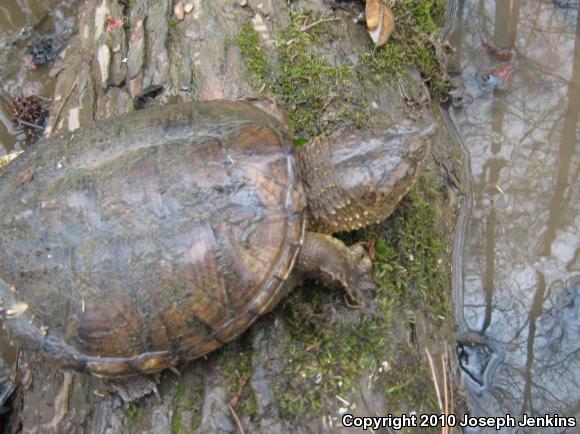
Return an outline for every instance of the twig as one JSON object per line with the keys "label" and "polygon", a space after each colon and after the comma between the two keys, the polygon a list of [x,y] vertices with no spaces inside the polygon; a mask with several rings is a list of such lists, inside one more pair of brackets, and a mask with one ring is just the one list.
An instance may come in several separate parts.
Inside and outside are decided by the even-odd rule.
{"label": "twig", "polygon": [[231,412],[240,433],[241,434],[245,434],[245,432],[242,425],[240,420],[237,414],[231,404],[228,401],[228,405],[230,412]]}
{"label": "twig", "polygon": [[336,17],[334,18],[323,18],[316,21],[310,24],[301,27],[299,31],[304,32],[320,24],[325,22],[340,21],[341,19]]}
{"label": "twig", "polygon": [[[453,411],[455,407],[454,406],[454,390],[453,385],[452,383],[449,387],[450,397],[450,407],[451,411]],[[446,342],[445,347],[445,353],[447,357],[446,358],[447,366],[448,368],[450,363],[449,360],[449,352],[448,347]],[[453,433],[453,428],[451,428],[450,433]],[[450,367],[450,371],[451,373],[451,369]]]}
{"label": "twig", "polygon": [[53,101],[51,97],[47,97],[40,95],[34,95],[35,97],[45,101],[47,102],[51,102]]}
{"label": "twig", "polygon": [[19,345],[16,349],[16,360],[13,367],[13,380],[15,385],[19,385],[18,384],[20,380],[20,372],[19,374],[20,367],[20,363],[21,349]]}
{"label": "twig", "polygon": [[237,402],[242,393],[243,388],[249,379],[250,377],[249,375],[245,375],[240,381],[238,386],[237,391],[234,395],[229,398],[229,402],[230,404],[233,402],[235,406]]}
{"label": "twig", "polygon": [[360,304],[356,298],[352,295],[347,293],[347,294],[356,304],[350,303],[346,295],[344,297],[344,301],[347,306],[348,307],[352,309],[361,309],[365,307],[365,305],[364,304]]}
{"label": "twig", "polygon": [[49,136],[53,134],[52,133],[58,122],[58,120],[64,108],[77,86],[77,82],[75,79],[75,81],[66,97],[63,101],[56,113],[53,119],[50,131],[49,132]]}
{"label": "twig", "polygon": [[[444,389],[444,395],[445,417],[445,422],[447,419],[447,417],[449,413],[448,400],[448,393],[447,374],[446,367],[445,358],[443,354],[441,354],[441,362],[443,371]],[[444,433],[448,433],[449,429],[447,425],[445,424],[443,431]]]}
{"label": "twig", "polygon": [[22,125],[32,128],[40,130],[44,130],[44,127],[38,125],[16,118],[16,122]]}
{"label": "twig", "polygon": [[350,407],[351,405],[351,403],[338,395],[335,395],[338,400],[344,405],[347,407]]}
{"label": "twig", "polygon": [[429,364],[431,371],[433,381],[437,396],[439,407],[442,414],[443,412],[443,405],[441,399],[441,395],[437,380],[432,358],[428,348],[425,348],[425,352],[426,352]]}

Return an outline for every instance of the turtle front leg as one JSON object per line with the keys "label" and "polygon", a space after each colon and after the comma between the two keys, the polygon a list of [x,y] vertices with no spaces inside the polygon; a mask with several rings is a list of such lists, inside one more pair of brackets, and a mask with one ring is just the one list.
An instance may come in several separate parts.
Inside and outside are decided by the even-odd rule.
{"label": "turtle front leg", "polygon": [[347,291],[351,298],[359,302],[369,297],[369,293],[377,287],[372,275],[372,264],[363,247],[359,244],[349,247],[339,240],[330,235],[313,232],[306,232],[304,243],[297,260],[297,271],[304,278],[310,278],[320,280],[325,286],[330,287],[342,286]]}

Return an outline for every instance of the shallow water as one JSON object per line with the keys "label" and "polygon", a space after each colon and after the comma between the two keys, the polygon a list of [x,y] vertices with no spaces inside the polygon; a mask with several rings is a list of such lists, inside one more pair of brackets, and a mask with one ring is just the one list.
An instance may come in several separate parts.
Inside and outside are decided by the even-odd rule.
{"label": "shallow water", "polygon": [[[24,57],[27,51],[27,46],[38,36],[49,34],[57,34],[66,39],[73,33],[76,23],[75,6],[77,0],[3,0],[0,4],[0,92],[4,95],[14,97],[33,94],[47,97],[51,95],[55,79],[49,76],[50,64],[40,66],[35,70],[29,70],[24,61]],[[16,128],[5,115],[0,106],[0,156],[13,149],[22,147],[25,137],[22,130]],[[9,345],[8,338],[2,331],[0,335],[0,379],[4,378],[2,371],[15,363],[16,348]]]}
{"label": "shallow water", "polygon": [[[12,97],[35,95],[49,97],[52,93],[55,78],[49,76],[50,64],[41,65],[34,71],[27,67],[24,59],[28,46],[34,41],[37,36],[50,35],[57,35],[65,40],[74,32],[76,21],[76,0],[3,0],[0,4],[0,91],[4,95]],[[22,132],[13,126],[0,108],[0,155],[15,148],[20,148],[24,139]]]}
{"label": "shallow water", "polygon": [[[460,96],[465,106],[447,108],[448,119],[465,151],[467,195],[454,245],[454,287],[459,333],[458,355],[471,414],[475,416],[510,414],[514,416],[554,414],[579,417],[580,409],[580,186],[578,175],[580,168],[579,126],[580,88],[580,19],[577,1],[466,0],[449,2],[457,15],[451,41],[457,52],[449,71],[458,73],[465,89]],[[481,86],[482,74],[502,63],[482,49],[482,41],[501,47],[517,47],[517,57],[512,61],[513,79],[504,91]],[[564,432],[560,428],[541,432]]]}

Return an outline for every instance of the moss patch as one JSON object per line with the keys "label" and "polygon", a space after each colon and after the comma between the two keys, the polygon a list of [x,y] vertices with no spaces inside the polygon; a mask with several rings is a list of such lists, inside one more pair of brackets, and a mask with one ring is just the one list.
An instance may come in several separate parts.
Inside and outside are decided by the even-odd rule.
{"label": "moss patch", "polygon": [[[368,121],[366,102],[355,96],[350,87],[352,75],[356,73],[352,65],[331,66],[322,50],[325,43],[324,37],[330,37],[332,33],[331,22],[323,22],[304,32],[304,23],[318,21],[322,16],[306,12],[291,12],[291,25],[276,35],[276,42],[279,66],[274,73],[261,46],[259,34],[247,23],[237,37],[232,42],[240,47],[248,69],[253,76],[257,88],[263,88],[275,96],[288,112],[296,136],[295,140],[298,145],[305,143],[311,137],[332,132],[336,127],[361,127],[366,125]],[[340,102],[341,109],[328,115],[328,106],[335,100]]]}
{"label": "moss patch", "polygon": [[396,21],[395,30],[389,42],[372,53],[365,53],[361,56],[370,67],[377,80],[388,79],[392,84],[406,75],[408,68],[415,68],[419,70],[429,86],[432,97],[437,101],[441,100],[447,94],[449,87],[444,71],[437,58],[434,44],[438,44],[437,37],[439,29],[442,25],[447,0],[395,0],[392,3]]}
{"label": "moss patch", "polygon": [[[389,402],[389,412],[400,413],[413,409],[417,411],[432,412],[436,411],[436,398],[429,373],[423,360],[422,348],[417,349],[413,340],[413,310],[419,311],[433,324],[442,326],[442,318],[452,317],[448,291],[450,283],[449,255],[446,250],[450,237],[441,221],[440,203],[445,191],[434,173],[426,173],[392,216],[383,223],[344,236],[348,241],[375,240],[374,274],[379,284],[375,311],[372,315],[347,307],[342,292],[307,285],[293,293],[282,304],[282,314],[294,339],[288,350],[289,365],[286,374],[288,380],[278,393],[280,406],[286,418],[298,418],[318,412],[337,411],[342,405],[335,396],[346,398],[355,395],[361,376],[376,375],[376,390],[382,392]],[[450,330],[443,327],[439,337],[443,339]]]}
{"label": "moss patch", "polygon": [[172,433],[175,434],[181,432],[181,415],[179,405],[178,405],[184,395],[185,391],[185,386],[183,382],[180,382],[173,401],[174,405],[173,406],[173,415],[171,423],[172,429]]}
{"label": "moss patch", "polygon": [[260,88],[269,82],[270,69],[267,57],[261,46],[259,34],[254,29],[251,23],[245,23],[240,32],[234,40],[230,42],[239,46],[243,56],[247,70],[253,74],[253,79],[257,80],[256,87]]}
{"label": "moss patch", "polygon": [[202,413],[202,409],[204,393],[204,377],[201,375],[197,375],[194,382],[193,382],[191,390],[188,396],[187,401],[184,405],[188,408],[193,410],[194,412],[191,422],[191,431],[195,431],[201,423],[203,415]]}
{"label": "moss patch", "polygon": [[134,420],[139,412],[139,406],[134,403],[130,403],[128,407],[127,408],[126,413],[127,417],[131,420]]}
{"label": "moss patch", "polygon": [[183,29],[180,25],[180,21],[171,16],[168,21],[168,25],[167,40],[168,44],[171,44],[182,39],[184,35],[183,34]]}
{"label": "moss patch", "polygon": [[257,413],[257,403],[255,394],[251,386],[250,380],[252,373],[252,346],[247,334],[237,341],[225,346],[221,352],[219,360],[219,365],[226,380],[228,385],[228,398],[229,402],[238,414],[249,416],[252,421]]}
{"label": "moss patch", "polygon": [[323,55],[314,48],[322,43],[320,37],[330,32],[329,24],[321,24],[308,31],[301,31],[301,23],[317,20],[321,17],[304,14],[293,14],[292,19],[292,24],[277,37],[278,51],[281,65],[280,75],[276,84],[272,91],[281,98],[283,106],[288,110],[294,129],[300,134],[307,136],[314,136],[324,132],[326,126],[321,124],[322,113],[329,98],[333,93],[337,93],[336,89],[347,89],[350,75],[353,71],[351,66],[331,66]]}
{"label": "moss patch", "polygon": [[[443,68],[439,63],[435,46],[438,42],[438,30],[443,20],[446,0],[394,0],[393,6],[396,22],[395,32],[387,44],[375,50],[369,36],[368,49],[358,55],[363,64],[355,68],[351,63],[336,66],[330,64],[323,49],[331,44],[335,24],[329,20],[324,22],[325,17],[305,11],[291,13],[291,25],[275,35],[279,66],[274,72],[268,62],[268,58],[261,45],[260,37],[250,23],[245,24],[239,34],[230,42],[239,46],[256,89],[264,89],[275,96],[288,112],[296,137],[296,144],[302,144],[310,137],[333,132],[336,128],[368,126],[370,115],[369,109],[360,89],[352,88],[355,76],[361,74],[377,83],[386,82],[393,84],[405,79],[409,68],[417,68],[430,89],[432,97],[437,101],[444,98],[449,88]],[[334,99],[341,102],[335,111],[327,109]],[[324,21],[304,31],[305,23],[312,23],[320,20]],[[328,120],[328,112],[332,113]]]}
{"label": "moss patch", "polygon": [[448,240],[444,233],[441,208],[437,204],[439,198],[444,192],[434,172],[428,172],[419,180],[417,185],[404,200],[392,219],[382,226],[370,228],[360,234],[365,238],[376,239],[375,247],[377,256],[374,268],[375,275],[380,282],[383,296],[396,297],[399,303],[407,305],[426,314],[427,319],[440,326],[442,317],[446,317],[451,308],[446,290],[449,284]]}
{"label": "moss patch", "polygon": [[194,432],[201,423],[204,392],[204,366],[201,364],[192,367],[183,372],[178,384],[172,403],[171,431],[173,434],[180,433],[189,433]]}

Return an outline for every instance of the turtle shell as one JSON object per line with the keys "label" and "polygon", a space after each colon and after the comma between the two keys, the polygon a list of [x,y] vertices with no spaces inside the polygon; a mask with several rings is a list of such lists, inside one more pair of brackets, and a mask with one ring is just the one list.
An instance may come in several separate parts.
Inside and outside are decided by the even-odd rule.
{"label": "turtle shell", "polygon": [[303,239],[305,200],[293,153],[289,127],[248,103],[218,101],[169,106],[125,114],[63,138],[42,143],[10,165],[0,179],[0,294],[5,325],[24,347],[42,352],[63,367],[109,377],[140,372],[151,373],[203,355],[238,336],[279,298],[285,279],[291,271]]}

